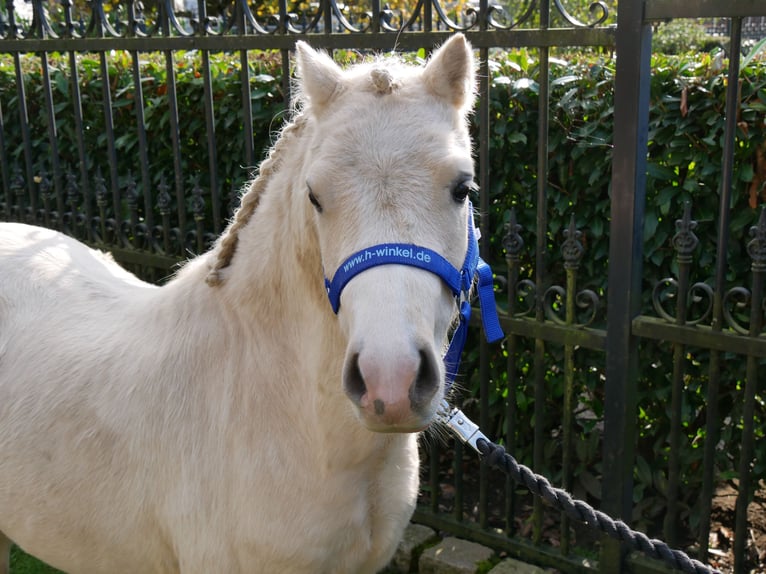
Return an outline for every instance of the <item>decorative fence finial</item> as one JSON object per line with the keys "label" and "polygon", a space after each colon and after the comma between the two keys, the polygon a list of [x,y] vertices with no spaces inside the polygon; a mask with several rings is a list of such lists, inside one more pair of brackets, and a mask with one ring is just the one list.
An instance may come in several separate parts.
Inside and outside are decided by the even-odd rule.
{"label": "decorative fence finial", "polygon": [[676,220],[676,227],[677,233],[673,236],[672,243],[677,253],[677,259],[679,263],[691,263],[693,250],[697,247],[699,241],[693,231],[697,226],[697,222],[691,218],[691,204],[687,201],[684,205],[684,213],[681,220]]}
{"label": "decorative fence finial", "polygon": [[172,211],[171,208],[171,197],[169,193],[169,187],[163,175],[158,186],[157,207],[161,215],[170,215]]}
{"label": "decorative fence finial", "polygon": [[584,248],[580,239],[583,233],[576,229],[575,217],[572,213],[568,228],[563,231],[565,239],[561,247],[561,252],[565,262],[564,265],[565,269],[575,269],[579,268],[579,264],[584,252]]}
{"label": "decorative fence finial", "polygon": [[518,261],[521,252],[524,246],[524,241],[520,234],[522,226],[517,223],[517,218],[515,208],[511,208],[509,221],[505,226],[506,233],[502,240],[502,245],[506,253],[506,259],[509,261]]}

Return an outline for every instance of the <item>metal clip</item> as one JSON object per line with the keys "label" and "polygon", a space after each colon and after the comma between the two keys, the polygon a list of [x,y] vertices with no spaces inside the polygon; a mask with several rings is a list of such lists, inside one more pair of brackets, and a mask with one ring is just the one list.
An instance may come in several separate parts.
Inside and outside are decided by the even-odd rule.
{"label": "metal clip", "polygon": [[470,445],[477,453],[481,454],[477,446],[477,440],[482,439],[489,442],[486,436],[480,431],[478,426],[467,417],[464,414],[460,409],[450,407],[446,400],[443,400],[436,414],[436,418],[443,424],[464,444]]}

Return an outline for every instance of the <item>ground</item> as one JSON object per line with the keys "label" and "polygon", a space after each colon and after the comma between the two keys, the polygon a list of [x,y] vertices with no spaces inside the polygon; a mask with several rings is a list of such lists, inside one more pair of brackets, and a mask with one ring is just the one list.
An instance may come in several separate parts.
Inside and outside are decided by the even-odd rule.
{"label": "ground", "polygon": [[[733,572],[732,548],[734,543],[734,523],[736,498],[737,492],[732,484],[722,484],[717,490],[713,503],[711,531],[709,543],[710,549],[710,563],[725,572]],[[762,484],[748,510],[748,565],[750,574],[766,574],[766,485]]]}

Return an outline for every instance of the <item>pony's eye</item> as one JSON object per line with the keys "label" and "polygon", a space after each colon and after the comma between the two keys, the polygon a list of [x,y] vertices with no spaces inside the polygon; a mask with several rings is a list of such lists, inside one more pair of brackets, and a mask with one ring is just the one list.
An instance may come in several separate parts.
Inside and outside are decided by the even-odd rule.
{"label": "pony's eye", "polygon": [[457,182],[451,190],[451,194],[454,201],[460,203],[464,202],[469,193],[479,190],[478,187],[472,179],[465,179]]}
{"label": "pony's eye", "polygon": [[314,207],[317,211],[319,213],[321,213],[323,209],[317,198],[309,186],[307,184],[308,192],[308,196],[309,200]]}

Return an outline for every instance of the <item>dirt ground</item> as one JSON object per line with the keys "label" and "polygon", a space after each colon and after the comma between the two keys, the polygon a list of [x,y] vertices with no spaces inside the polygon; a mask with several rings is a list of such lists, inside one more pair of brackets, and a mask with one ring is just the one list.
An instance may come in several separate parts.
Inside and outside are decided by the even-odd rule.
{"label": "dirt ground", "polygon": [[[737,492],[732,485],[726,484],[719,487],[714,498],[709,543],[710,564],[718,568],[723,572],[733,572],[733,564],[732,551],[734,543],[734,534],[733,527],[735,519],[735,509]],[[762,485],[748,509],[748,546],[747,553],[748,565],[750,574],[766,574],[766,487]]]}

